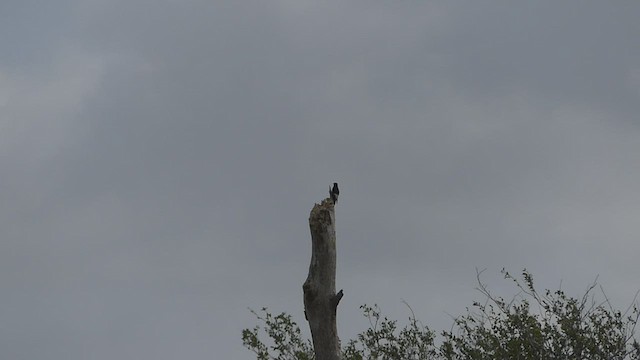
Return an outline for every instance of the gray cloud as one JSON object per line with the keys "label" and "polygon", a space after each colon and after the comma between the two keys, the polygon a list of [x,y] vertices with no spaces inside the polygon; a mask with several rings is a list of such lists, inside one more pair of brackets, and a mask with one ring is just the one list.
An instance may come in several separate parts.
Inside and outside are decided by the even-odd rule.
{"label": "gray cloud", "polygon": [[301,291],[309,260],[308,210],[326,195],[330,182],[339,181],[342,192],[338,210],[338,285],[347,292],[340,309],[340,330],[344,339],[367,326],[356,308],[363,303],[378,303],[396,319],[408,316],[401,299],[406,299],[424,322],[439,330],[451,326],[450,314],[458,314],[478,296],[474,291],[475,268],[488,268],[487,279],[494,290],[512,294],[497,271],[530,269],[544,288],[562,286],[576,296],[598,275],[616,304],[623,309],[639,287],[635,260],[640,171],[634,158],[640,147],[637,119],[639,89],[638,5],[538,2],[532,5],[472,4],[457,2],[400,3],[193,2],[106,1],[60,2],[46,9],[25,1],[2,4],[3,52],[0,56],[0,110],[1,222],[0,285],[4,289],[0,351],[6,358],[96,359],[252,358],[240,345],[240,329],[254,325],[246,306],[291,312],[303,326]]}

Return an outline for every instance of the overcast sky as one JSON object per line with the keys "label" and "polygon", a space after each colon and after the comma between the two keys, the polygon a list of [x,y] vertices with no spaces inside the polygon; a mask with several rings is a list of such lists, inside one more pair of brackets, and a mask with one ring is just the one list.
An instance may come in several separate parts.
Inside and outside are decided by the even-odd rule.
{"label": "overcast sky", "polygon": [[406,300],[423,322],[436,330],[449,329],[454,317],[482,296],[474,290],[476,269],[487,269],[483,278],[498,295],[511,296],[516,290],[499,275],[503,266],[515,274],[527,267],[541,288],[562,289],[578,297],[597,276],[617,308],[626,309],[640,285],[640,3],[635,1],[539,1],[523,3],[500,1],[395,1],[3,0],[0,4],[0,353],[2,359],[94,360],[255,359],[241,344],[241,329],[256,324],[247,308],[269,307],[273,312],[289,312],[306,332],[301,294],[310,259],[309,210],[327,196],[330,183],[340,183],[341,197],[336,209],[338,245],[337,287],[345,292],[337,317],[343,342],[368,327],[358,305],[378,303],[391,318],[407,319]]}

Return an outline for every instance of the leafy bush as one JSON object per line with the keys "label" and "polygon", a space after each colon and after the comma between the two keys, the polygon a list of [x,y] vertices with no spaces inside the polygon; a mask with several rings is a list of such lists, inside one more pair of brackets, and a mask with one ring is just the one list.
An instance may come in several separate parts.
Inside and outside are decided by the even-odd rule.
{"label": "leafy bush", "polygon": [[[474,302],[472,308],[455,320],[451,330],[441,332],[442,339],[436,344],[436,333],[418,321],[410,307],[411,315],[408,325],[399,329],[397,322],[382,315],[378,306],[361,306],[362,313],[370,321],[370,328],[359,334],[343,348],[343,359],[348,360],[470,359],[475,360],[515,359],[575,359],[640,360],[640,345],[634,336],[640,313],[635,303],[624,312],[614,309],[602,290],[604,301],[596,302],[594,292],[598,283],[592,283],[580,299],[570,298],[561,290],[538,293],[535,289],[532,275],[524,269],[520,280],[503,270],[504,279],[512,280],[519,291],[518,295],[507,301],[490,293],[480,278],[481,272],[477,273],[478,289],[484,296],[484,302]],[[309,360],[314,358],[311,341],[301,339],[299,327],[288,314],[272,315],[263,307],[261,314],[251,311],[262,325],[243,330],[242,337],[244,346],[254,352],[259,360]],[[265,344],[260,338],[263,332],[268,336],[270,345]],[[532,303],[538,311],[531,311]]]}

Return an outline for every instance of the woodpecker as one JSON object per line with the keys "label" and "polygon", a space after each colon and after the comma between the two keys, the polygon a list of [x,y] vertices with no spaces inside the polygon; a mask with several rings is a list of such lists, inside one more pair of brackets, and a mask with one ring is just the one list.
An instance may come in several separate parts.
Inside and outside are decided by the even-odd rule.
{"label": "woodpecker", "polygon": [[330,197],[334,204],[337,203],[339,192],[338,184],[334,182],[333,184],[333,188],[330,188]]}

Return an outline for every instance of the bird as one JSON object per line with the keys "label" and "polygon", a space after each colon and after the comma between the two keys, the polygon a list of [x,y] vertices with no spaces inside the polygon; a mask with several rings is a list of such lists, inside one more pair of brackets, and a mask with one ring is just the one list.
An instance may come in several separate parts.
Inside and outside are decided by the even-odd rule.
{"label": "bird", "polygon": [[339,190],[338,185],[335,181],[333,184],[333,188],[330,187],[330,197],[334,204],[336,204],[338,199],[339,194]]}

